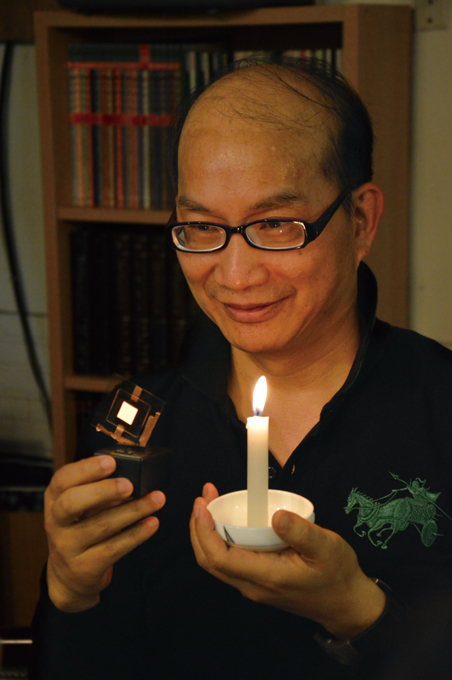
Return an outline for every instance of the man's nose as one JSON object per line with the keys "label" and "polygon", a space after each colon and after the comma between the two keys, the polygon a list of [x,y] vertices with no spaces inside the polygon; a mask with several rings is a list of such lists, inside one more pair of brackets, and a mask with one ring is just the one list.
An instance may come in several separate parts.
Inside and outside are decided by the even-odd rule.
{"label": "man's nose", "polygon": [[214,274],[216,282],[220,285],[233,290],[240,290],[254,286],[261,285],[267,281],[269,273],[266,266],[263,261],[264,251],[251,247],[240,234],[234,234],[231,238],[226,248],[218,253],[219,257],[218,262]]}

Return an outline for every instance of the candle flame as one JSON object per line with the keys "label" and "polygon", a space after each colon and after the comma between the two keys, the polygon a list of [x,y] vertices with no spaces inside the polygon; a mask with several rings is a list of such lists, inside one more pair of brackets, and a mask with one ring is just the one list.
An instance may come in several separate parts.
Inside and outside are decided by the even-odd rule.
{"label": "candle flame", "polygon": [[261,376],[256,384],[253,395],[253,412],[255,416],[262,416],[266,400],[267,394],[267,382],[265,376]]}

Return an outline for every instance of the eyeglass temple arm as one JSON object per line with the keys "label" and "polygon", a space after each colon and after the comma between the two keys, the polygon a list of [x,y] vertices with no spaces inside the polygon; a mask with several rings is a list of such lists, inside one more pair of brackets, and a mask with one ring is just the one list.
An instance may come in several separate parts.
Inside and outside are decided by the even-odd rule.
{"label": "eyeglass temple arm", "polygon": [[177,210],[175,206],[168,221],[166,226],[167,228],[173,225],[177,220]]}
{"label": "eyeglass temple arm", "polygon": [[307,239],[306,244],[316,239],[322,232],[326,226],[352,189],[346,188],[341,193],[336,200],[325,212],[318,220],[312,223],[304,222],[303,223],[305,227],[308,238]]}

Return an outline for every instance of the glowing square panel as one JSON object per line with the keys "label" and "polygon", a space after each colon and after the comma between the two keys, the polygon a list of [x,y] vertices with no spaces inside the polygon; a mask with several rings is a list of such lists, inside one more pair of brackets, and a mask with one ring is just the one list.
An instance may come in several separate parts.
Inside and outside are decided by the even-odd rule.
{"label": "glowing square panel", "polygon": [[163,407],[164,402],[131,381],[125,381],[108,397],[103,399],[96,412],[96,418],[93,424],[98,431],[102,431],[122,444],[138,444],[142,447],[146,445]]}
{"label": "glowing square panel", "polygon": [[117,414],[117,418],[125,422],[130,425],[132,424],[138,411],[138,409],[128,403],[124,401]]}

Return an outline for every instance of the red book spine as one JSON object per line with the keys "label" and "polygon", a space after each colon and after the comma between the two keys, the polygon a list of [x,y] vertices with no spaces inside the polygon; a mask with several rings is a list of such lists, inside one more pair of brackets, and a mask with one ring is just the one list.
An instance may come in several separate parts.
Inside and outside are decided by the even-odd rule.
{"label": "red book spine", "polygon": [[[75,203],[79,206],[85,205],[84,188],[83,175],[84,171],[83,154],[83,126],[79,123],[73,123],[75,135],[75,157],[76,179],[77,194]],[[74,69],[74,103],[75,113],[81,112],[82,108],[81,75],[79,68]]]}
{"label": "red book spine", "polygon": [[[143,174],[142,181],[142,189],[143,193],[142,202],[142,207],[149,210],[151,206],[150,189],[150,159],[149,155],[150,135],[149,125],[144,125],[142,131],[142,151],[143,165],[142,170]],[[150,95],[149,86],[150,75],[148,70],[142,72],[143,81],[142,88],[142,112],[145,117],[150,113],[149,108],[149,99]]]}
{"label": "red book spine", "polygon": [[[118,121],[115,125],[115,166],[116,188],[116,208],[124,208],[124,178],[123,136],[123,125]],[[114,101],[115,115],[121,115],[123,103],[122,100],[122,75],[120,69],[115,69],[114,74]]]}
{"label": "red book spine", "polygon": [[[116,203],[115,188],[115,127],[111,126],[106,126],[109,152],[109,166],[108,170],[109,176],[109,184],[110,188],[109,195],[109,207],[115,207]],[[107,90],[107,100],[108,112],[111,116],[114,112],[114,87],[113,72],[110,68],[108,71]]]}
{"label": "red book spine", "polygon": [[[139,195],[139,124],[133,124],[129,126],[130,142],[130,190],[129,199],[131,208],[140,208]],[[138,105],[138,70],[131,71],[130,86],[130,112],[132,116],[136,116],[138,121],[139,112]]]}
{"label": "red book spine", "polygon": [[103,114],[112,114],[111,80],[111,71],[102,69],[99,73],[100,103],[100,112],[102,116],[100,124],[101,150],[102,181],[101,192],[101,205],[105,207],[114,207],[114,181],[112,177],[112,170],[113,164],[112,153],[111,134],[113,130],[112,126],[103,122]]}
{"label": "red book spine", "polygon": [[130,107],[130,71],[123,71],[122,81],[123,79],[123,90],[122,94],[123,98],[123,104],[122,108],[124,116],[124,123],[122,127],[123,131],[123,174],[124,178],[123,182],[124,190],[124,207],[130,207],[130,171],[131,167],[130,158],[130,127],[127,123],[127,118],[130,114],[129,105]]}
{"label": "red book spine", "polygon": [[[88,200],[87,202],[89,207],[94,207],[94,177],[93,154],[93,147],[92,124],[88,122],[87,127],[87,157],[88,179]],[[91,79],[91,71],[87,69],[85,70],[86,78],[86,106],[87,112],[92,113]]]}

